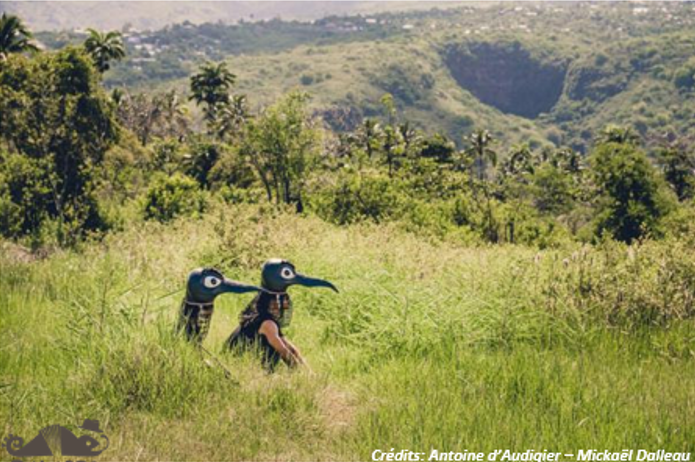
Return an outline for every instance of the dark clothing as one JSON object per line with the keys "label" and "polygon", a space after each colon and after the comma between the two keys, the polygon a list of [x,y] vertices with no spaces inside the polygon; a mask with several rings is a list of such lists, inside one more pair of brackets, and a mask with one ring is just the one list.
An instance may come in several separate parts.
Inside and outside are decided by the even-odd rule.
{"label": "dark clothing", "polygon": [[187,296],[182,303],[177,328],[178,332],[183,332],[187,340],[202,343],[208,333],[210,325],[210,321],[213,313],[214,307],[213,303],[202,304],[189,302]]}
{"label": "dark clothing", "polygon": [[288,294],[273,294],[265,292],[261,292],[253,299],[240,315],[240,324],[233,332],[225,344],[231,350],[241,350],[258,349],[261,353],[264,366],[272,371],[282,358],[269,342],[265,336],[259,333],[262,324],[266,321],[272,321],[278,326],[279,336],[283,337],[281,325],[282,313],[290,309],[291,303]]}

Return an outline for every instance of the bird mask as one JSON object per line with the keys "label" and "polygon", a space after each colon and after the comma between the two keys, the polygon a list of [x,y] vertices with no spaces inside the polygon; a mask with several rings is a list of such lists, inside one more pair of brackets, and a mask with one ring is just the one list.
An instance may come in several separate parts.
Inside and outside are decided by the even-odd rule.
{"label": "bird mask", "polygon": [[263,264],[261,285],[264,290],[275,293],[284,293],[291,285],[301,285],[307,287],[324,287],[329,288],[337,293],[338,290],[331,282],[321,279],[310,277],[297,272],[294,265],[287,260],[275,259],[270,259]]}
{"label": "bird mask", "polygon": [[287,289],[293,285],[301,285],[307,287],[327,287],[338,293],[338,289],[331,283],[325,280],[307,276],[297,272],[294,265],[288,261],[279,259],[270,259],[264,264],[262,270],[262,290],[276,297],[275,303],[269,303],[268,308],[271,314],[281,327],[288,327],[291,321],[293,312],[292,305],[286,293]]}
{"label": "bird mask", "polygon": [[212,303],[217,296],[224,293],[230,293],[241,294],[251,292],[255,292],[263,290],[256,286],[244,284],[227,278],[219,271],[213,268],[200,268],[190,272],[187,283],[187,301],[201,304]]}

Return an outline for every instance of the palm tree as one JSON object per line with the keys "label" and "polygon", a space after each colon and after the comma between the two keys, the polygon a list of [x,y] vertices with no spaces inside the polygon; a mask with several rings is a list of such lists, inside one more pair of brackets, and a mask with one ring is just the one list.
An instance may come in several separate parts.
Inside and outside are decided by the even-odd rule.
{"label": "palm tree", "polygon": [[105,33],[92,29],[88,29],[89,35],[84,44],[85,48],[92,58],[100,73],[103,73],[110,69],[110,62],[114,60],[119,61],[125,57],[125,47],[123,42],[121,33],[117,31],[112,31]]}
{"label": "palm tree", "polygon": [[412,148],[416,148],[412,150],[417,150],[417,148],[422,142],[422,136],[414,129],[409,121],[403,123],[397,124],[397,128],[400,133],[402,139],[404,143],[406,151],[410,151]]}
{"label": "palm tree", "polygon": [[399,130],[395,129],[393,125],[387,125],[383,131],[384,136],[382,148],[386,158],[386,162],[388,166],[388,171],[389,177],[393,177],[394,172],[398,165],[399,158],[405,153],[405,145],[401,134]]}
{"label": "palm tree", "polygon": [[212,131],[218,117],[218,113],[221,108],[229,103],[230,99],[229,91],[236,80],[236,76],[228,70],[224,62],[216,64],[208,62],[202,66],[197,74],[193,75],[190,79],[191,96],[190,99],[195,101],[197,105],[205,104],[204,114],[210,130]]}
{"label": "palm tree", "polygon": [[563,169],[571,173],[577,173],[583,168],[582,163],[582,158],[581,154],[569,148],[563,148],[557,151],[556,151],[552,158],[553,165]]}
{"label": "palm tree", "polygon": [[6,60],[9,54],[14,53],[34,52],[40,50],[32,41],[33,35],[23,23],[19,17],[3,13],[0,19],[0,61]]}
{"label": "palm tree", "polygon": [[162,118],[164,123],[163,134],[167,136],[177,136],[182,139],[188,131],[189,123],[188,108],[183,103],[176,90],[171,90],[163,95],[161,99],[161,106]]}
{"label": "palm tree", "polygon": [[622,127],[615,125],[608,125],[602,130],[597,139],[597,144],[611,143],[637,145],[639,142],[639,136],[629,127]]}
{"label": "palm tree", "polygon": [[251,116],[246,95],[233,95],[230,101],[220,109],[219,116],[219,122],[217,126],[217,132],[219,137],[224,138],[227,134],[233,138],[238,135],[246,122]]}
{"label": "palm tree", "polygon": [[369,118],[365,118],[363,122],[359,130],[358,130],[356,139],[359,145],[363,146],[369,159],[373,158],[374,151],[379,149],[380,147],[382,135],[382,130],[377,120]]}
{"label": "palm tree", "polygon": [[513,147],[504,165],[504,172],[506,175],[515,176],[525,173],[533,173],[535,169],[533,163],[533,154],[528,143],[522,143]]}
{"label": "palm tree", "polygon": [[486,179],[486,162],[489,161],[494,167],[497,162],[497,153],[491,147],[495,140],[488,130],[478,129],[471,134],[467,139],[471,146],[465,151],[467,155],[473,158],[478,168],[479,179],[482,180]]}
{"label": "palm tree", "polygon": [[673,188],[680,202],[693,197],[695,194],[695,156],[687,151],[685,147],[681,146],[673,142],[670,146],[661,149],[658,153],[658,160],[666,180]]}

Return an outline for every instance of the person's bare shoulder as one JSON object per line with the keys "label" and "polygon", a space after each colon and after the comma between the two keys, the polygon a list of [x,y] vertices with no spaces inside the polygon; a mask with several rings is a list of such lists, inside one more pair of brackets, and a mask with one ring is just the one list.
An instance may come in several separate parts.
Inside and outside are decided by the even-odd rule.
{"label": "person's bare shoulder", "polygon": [[273,337],[279,337],[279,329],[277,325],[274,321],[270,320],[264,320],[259,329],[259,333],[269,338]]}

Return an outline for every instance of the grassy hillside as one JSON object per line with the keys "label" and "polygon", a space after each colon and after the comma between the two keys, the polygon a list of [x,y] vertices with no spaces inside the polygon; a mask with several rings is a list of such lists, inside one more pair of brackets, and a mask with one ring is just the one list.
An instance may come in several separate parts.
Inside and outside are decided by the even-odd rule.
{"label": "grassy hillside", "polygon": [[[335,227],[319,221],[260,208],[219,206],[201,220],[181,221],[169,226],[132,222],[126,231],[109,235],[104,241],[39,260],[6,243],[0,256],[0,334],[4,340],[0,362],[0,417],[6,432],[28,438],[46,423],[77,424],[85,418],[101,419],[112,446],[102,457],[111,460],[367,460],[374,449],[464,451],[547,449],[567,452],[587,448],[695,451],[695,391],[689,378],[695,376],[695,331],[692,318],[695,260],[691,245],[683,242],[650,243],[629,248],[618,244],[537,252],[523,247],[463,248],[440,242],[427,242],[388,226]],[[341,288],[341,294],[299,288],[291,289],[297,312],[288,336],[304,351],[315,373],[282,371],[270,377],[264,374],[253,356],[239,358],[218,351],[249,296],[225,296],[217,303],[211,333],[205,344],[234,375],[229,381],[217,366],[208,367],[196,350],[171,334],[187,271],[201,265],[218,265],[228,276],[250,282],[258,279],[260,262],[273,255],[289,258],[307,273],[328,278]]]}

